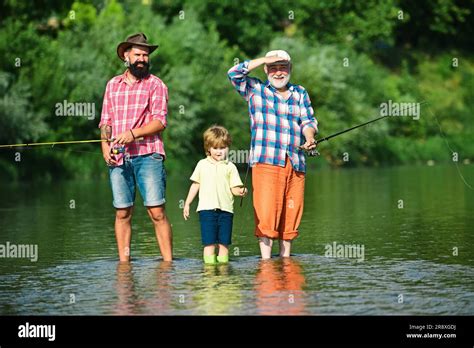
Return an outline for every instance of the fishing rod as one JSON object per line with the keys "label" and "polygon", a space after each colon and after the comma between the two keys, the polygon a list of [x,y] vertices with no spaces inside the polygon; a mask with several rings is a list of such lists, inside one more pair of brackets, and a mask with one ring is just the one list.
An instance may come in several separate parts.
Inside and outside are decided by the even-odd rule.
{"label": "fishing rod", "polygon": [[8,148],[21,147],[40,146],[44,146],[51,145],[51,146],[67,144],[73,144],[90,143],[107,142],[111,140],[103,139],[96,139],[94,140],[87,140],[71,141],[51,142],[29,143],[10,144],[0,145],[0,148]]}
{"label": "fishing rod", "polygon": [[[114,138],[111,139],[103,139],[83,140],[69,141],[51,142],[29,143],[8,144],[0,145],[0,148],[8,148],[23,147],[42,146],[46,146],[50,145],[50,146],[70,144],[79,144],[92,143],[113,142]],[[120,147],[111,149],[112,153],[116,154],[125,152],[125,146]],[[135,139],[138,140],[143,140],[143,137]]]}
{"label": "fishing rod", "polygon": [[[323,138],[317,139],[313,144],[317,145],[323,142],[353,130],[383,119],[390,116],[390,114],[386,114],[388,115],[382,116],[377,118],[361,124],[352,127],[338,132],[330,135]],[[311,150],[307,151],[308,156],[313,157],[320,155],[316,148]],[[247,168],[245,177],[244,182],[244,187],[246,186],[250,165],[250,155],[249,160],[247,164]],[[410,105],[409,107],[399,111],[406,111],[413,107]],[[243,199],[242,195],[240,203],[240,207],[242,207]],[[298,149],[305,150],[302,146],[299,146]],[[423,101],[418,104],[421,105],[427,102]]]}
{"label": "fishing rod", "polygon": [[[249,156],[247,165],[246,174],[244,180],[244,188],[246,188],[246,185],[249,172],[250,166],[250,153]],[[240,207],[242,207],[243,201],[244,196],[241,196],[240,205]]]}
{"label": "fishing rod", "polygon": [[[388,115],[385,115],[380,117],[364,123],[341,131],[330,135],[323,138],[318,139],[312,144],[318,145],[318,144],[345,133],[358,128],[361,127],[388,117]],[[319,155],[319,153],[316,149],[312,149],[312,150],[307,151],[308,156],[314,157]],[[244,188],[246,185],[250,166],[250,157],[249,159],[246,172],[246,174],[244,180]],[[243,197],[242,195],[240,203],[240,207],[242,207],[243,201]],[[304,150],[303,146],[299,146],[298,148]]]}
{"label": "fishing rod", "polygon": [[[344,130],[316,140],[313,144],[317,145],[323,142],[340,135],[358,128],[380,120],[390,116],[389,115],[385,115],[359,125],[354,126],[350,128]],[[320,155],[319,154],[319,153],[316,149],[312,149],[307,152],[308,156],[312,157]],[[302,146],[297,147],[304,150]]]}
{"label": "fishing rod", "polygon": [[[323,142],[340,135],[358,128],[380,120],[390,116],[390,114],[386,114],[388,115],[382,116],[377,118],[361,124],[352,127],[344,130],[319,139],[315,140],[314,144],[317,145]],[[315,149],[307,151],[308,156],[312,157],[320,155],[319,154],[319,152]],[[413,106],[409,106],[408,108],[400,110],[402,112],[409,110]],[[423,101],[418,104],[421,105],[426,103],[426,101]],[[304,150],[301,146],[297,147]]]}
{"label": "fishing rod", "polygon": [[[366,125],[380,120],[386,117],[388,117],[388,115],[386,115],[364,123],[344,130],[325,137],[317,140],[312,144],[318,145],[318,144],[345,133],[355,129]],[[318,151],[316,149],[312,149],[307,151],[308,156],[314,157],[320,155]],[[249,172],[250,164],[250,157],[247,166],[246,174],[244,180],[244,187],[246,187],[247,180]],[[242,195],[240,203],[240,207],[242,207],[243,201],[243,197]],[[297,147],[302,150],[304,150],[305,149],[301,146]]]}

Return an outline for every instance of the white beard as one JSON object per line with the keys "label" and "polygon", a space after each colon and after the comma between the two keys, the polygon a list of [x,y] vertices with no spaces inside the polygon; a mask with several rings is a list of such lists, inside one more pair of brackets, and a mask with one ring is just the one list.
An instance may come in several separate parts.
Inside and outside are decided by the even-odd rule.
{"label": "white beard", "polygon": [[272,77],[270,77],[268,78],[270,83],[274,88],[279,89],[285,87],[289,82],[291,75],[292,74],[288,74],[285,78],[280,80],[276,80]]}

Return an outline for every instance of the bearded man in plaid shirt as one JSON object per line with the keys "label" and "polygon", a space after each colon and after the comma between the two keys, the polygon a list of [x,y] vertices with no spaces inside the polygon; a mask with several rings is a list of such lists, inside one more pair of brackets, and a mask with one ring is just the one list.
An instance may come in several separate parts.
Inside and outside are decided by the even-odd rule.
{"label": "bearded man in plaid shirt", "polygon": [[[279,239],[281,257],[290,257],[291,242],[297,237],[303,211],[305,173],[306,169],[304,150],[311,150],[316,148],[314,137],[317,132],[317,124],[307,91],[301,86],[289,83],[292,68],[290,55],[283,50],[269,51],[265,57],[243,62],[231,68],[228,73],[229,79],[238,92],[248,103],[251,131],[251,144],[249,164],[252,168],[252,179],[255,220],[255,234],[259,239],[260,250],[263,260],[271,257],[273,240]],[[249,72],[262,65],[268,79],[266,83],[248,76]]]}
{"label": "bearded man in plaid shirt", "polygon": [[124,73],[111,79],[107,84],[104,98],[100,124],[101,138],[109,141],[101,143],[104,160],[109,167],[110,180],[113,196],[113,204],[116,209],[115,224],[115,231],[120,262],[130,261],[131,222],[137,185],[154,226],[155,232],[161,253],[164,261],[172,261],[172,231],[165,212],[165,199],[166,175],[164,167],[165,153],[161,134],[167,125],[167,111],[168,93],[166,85],[157,77],[149,73],[149,55],[159,46],[148,44],[146,36],[141,32],[130,36],[117,46],[117,53],[128,68]]}

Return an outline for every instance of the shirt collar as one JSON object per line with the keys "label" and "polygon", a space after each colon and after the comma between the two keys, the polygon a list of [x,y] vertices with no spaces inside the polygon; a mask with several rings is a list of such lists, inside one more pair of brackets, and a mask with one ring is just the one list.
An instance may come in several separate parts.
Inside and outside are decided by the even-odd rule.
{"label": "shirt collar", "polygon": [[228,164],[229,160],[227,159],[220,161],[217,162],[212,159],[211,156],[207,156],[206,159],[209,162],[213,164],[217,164],[215,165],[222,164]]}

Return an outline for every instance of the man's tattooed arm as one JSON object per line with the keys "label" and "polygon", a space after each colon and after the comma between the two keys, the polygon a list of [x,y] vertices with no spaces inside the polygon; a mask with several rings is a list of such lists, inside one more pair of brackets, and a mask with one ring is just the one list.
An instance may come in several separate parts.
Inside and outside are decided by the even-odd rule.
{"label": "man's tattooed arm", "polygon": [[109,140],[111,139],[112,131],[112,127],[107,125],[104,125],[100,128],[101,132],[101,139]]}

